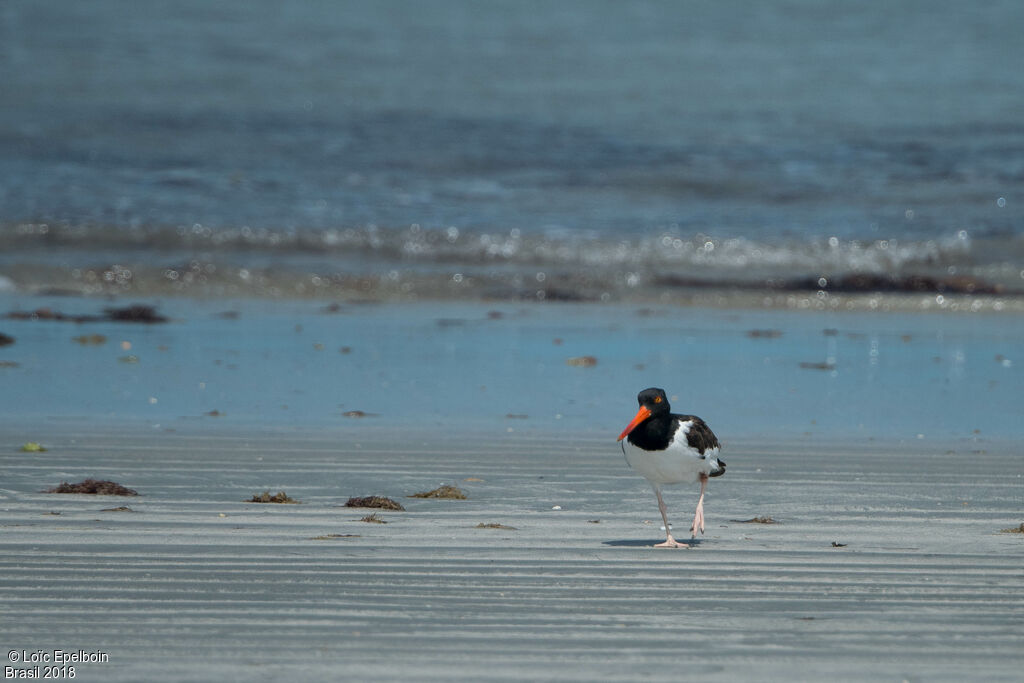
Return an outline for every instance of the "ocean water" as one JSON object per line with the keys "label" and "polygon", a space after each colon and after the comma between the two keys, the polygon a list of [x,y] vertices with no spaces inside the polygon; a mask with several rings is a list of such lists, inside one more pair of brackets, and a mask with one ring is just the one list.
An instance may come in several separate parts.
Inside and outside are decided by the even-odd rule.
{"label": "ocean water", "polygon": [[786,291],[850,289],[852,275],[882,276],[853,287],[884,307],[909,295],[909,307],[943,306],[954,293],[993,311],[990,297],[1019,298],[1024,286],[1024,80],[1021,3],[896,2],[881,6],[832,1],[677,3],[409,2],[179,2],[145,8],[114,0],[80,3],[12,1],[0,7],[0,285],[5,291],[398,299],[546,299],[665,302],[708,288],[742,293],[742,305],[795,305]]}

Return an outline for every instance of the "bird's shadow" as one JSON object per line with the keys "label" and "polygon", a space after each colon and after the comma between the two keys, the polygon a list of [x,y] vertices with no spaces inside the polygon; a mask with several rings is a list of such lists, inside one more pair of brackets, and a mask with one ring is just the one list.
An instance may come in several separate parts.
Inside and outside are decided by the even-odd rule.
{"label": "bird's shadow", "polygon": [[[664,539],[652,540],[622,539],[624,540],[610,540],[602,542],[603,545],[614,547],[652,547],[659,543],[663,542]],[[702,539],[676,539],[692,547],[698,546],[702,543]]]}

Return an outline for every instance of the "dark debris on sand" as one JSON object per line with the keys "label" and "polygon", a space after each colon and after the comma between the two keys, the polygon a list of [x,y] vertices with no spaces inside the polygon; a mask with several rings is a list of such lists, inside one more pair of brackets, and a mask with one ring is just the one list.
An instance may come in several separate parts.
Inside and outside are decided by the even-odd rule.
{"label": "dark debris on sand", "polygon": [[261,503],[292,504],[297,504],[301,502],[291,498],[283,491],[279,491],[278,493],[271,495],[268,489],[261,494],[256,494],[250,499],[244,502]]}
{"label": "dark debris on sand", "polygon": [[149,324],[167,322],[168,318],[156,313],[155,307],[146,305],[134,304],[123,307],[113,307],[105,308],[102,315],[78,314],[67,314],[47,308],[39,308],[32,311],[12,311],[6,314],[6,318],[16,320],[46,320],[78,323],[101,322],[124,322]]}
{"label": "dark debris on sand", "polygon": [[744,520],[729,520],[738,523],[765,524],[774,524],[779,523],[769,516],[759,516]]}
{"label": "dark debris on sand", "polygon": [[809,369],[827,371],[835,370],[835,364],[828,362],[800,362],[799,367],[803,369]]}
{"label": "dark debris on sand", "polygon": [[855,293],[891,292],[924,293],[983,294],[1005,294],[1005,288],[971,276],[959,276],[937,277],[922,275],[901,275],[857,273],[829,279],[823,288],[820,284],[820,279],[813,277],[788,281],[788,289],[817,290],[822,289],[832,292]]}
{"label": "dark debris on sand", "polygon": [[988,295],[1013,294],[1006,287],[971,276],[934,277],[926,275],[902,275],[857,273],[843,276],[824,278],[818,275],[802,277],[762,280],[714,280],[675,275],[661,275],[654,278],[653,283],[658,286],[685,289],[720,289],[759,290],[766,288],[778,291],[827,291],[833,293],[864,293],[889,292]]}
{"label": "dark debris on sand", "polygon": [[780,330],[772,329],[752,329],[747,331],[747,336],[751,338],[766,339],[772,339],[781,337],[784,333]]}
{"label": "dark debris on sand", "polygon": [[367,412],[360,410],[350,410],[342,413],[342,417],[354,418],[358,418],[375,417],[376,414]]}
{"label": "dark debris on sand", "polygon": [[88,346],[92,345],[95,346],[105,344],[107,341],[107,337],[100,334],[93,334],[89,335],[81,335],[72,338],[72,341],[84,346]]}
{"label": "dark debris on sand", "polygon": [[549,287],[541,290],[531,289],[520,290],[517,294],[519,299],[526,301],[571,302],[588,302],[597,300],[599,297],[595,294],[584,293],[573,289]]}
{"label": "dark debris on sand", "polygon": [[46,491],[47,493],[104,495],[135,496],[139,495],[137,491],[127,488],[122,485],[112,481],[104,480],[98,480],[89,478],[81,482],[74,484],[63,482],[61,484]]}
{"label": "dark debris on sand", "polygon": [[358,534],[346,534],[331,533],[313,537],[309,540],[326,540],[346,538],[358,538],[361,536]]}
{"label": "dark debris on sand", "polygon": [[368,508],[377,508],[387,510],[392,510],[403,511],[406,509],[402,505],[390,498],[379,496],[367,496],[365,497],[352,497],[345,503],[345,507]]}
{"label": "dark debris on sand", "polygon": [[407,497],[416,498],[452,499],[467,499],[467,496],[457,487],[449,485],[444,485],[430,491],[412,494]]}
{"label": "dark debris on sand", "polygon": [[95,316],[72,316],[54,311],[48,308],[39,308],[33,311],[11,311],[6,314],[6,318],[14,320],[52,320],[78,322],[84,322],[95,318]]}
{"label": "dark debris on sand", "polygon": [[161,315],[157,314],[154,307],[145,305],[132,305],[120,308],[108,308],[104,309],[104,313],[109,321],[123,322],[145,323],[147,324],[168,322],[167,318]]}

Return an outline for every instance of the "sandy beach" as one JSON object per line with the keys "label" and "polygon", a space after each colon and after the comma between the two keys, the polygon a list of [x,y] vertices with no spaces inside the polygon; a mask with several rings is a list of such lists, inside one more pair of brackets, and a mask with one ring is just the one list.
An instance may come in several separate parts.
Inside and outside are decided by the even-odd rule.
{"label": "sandy beach", "polygon": [[[59,310],[64,317],[7,317],[0,445],[3,481],[0,491],[0,629],[12,672],[56,665],[57,650],[103,661],[73,663],[76,681],[392,680],[1016,680],[1024,660],[1024,534],[1004,532],[1023,522],[1024,474],[1014,396],[1021,322],[1015,315],[863,315],[660,307],[344,304],[167,299],[148,302],[166,322],[134,325],[95,317],[109,301],[13,295],[3,300],[5,311]],[[655,499],[645,481],[628,469],[614,438],[635,411],[635,390],[656,382],[668,385],[674,406],[705,416],[722,441],[729,472],[709,485],[706,533],[691,550],[652,549],[663,536]],[[114,481],[140,494],[128,497],[46,493],[49,488],[90,478]],[[695,486],[665,492],[677,538],[686,535],[697,493]],[[376,512],[383,524],[360,521],[375,511],[343,507],[350,497],[377,495],[397,500],[406,510]],[[446,483],[464,490],[466,501],[409,498]],[[245,502],[283,490],[299,504]]]}
{"label": "sandy beach", "polygon": [[[1023,3],[655,2],[474,3],[463,0],[304,3],[183,1],[146,7],[96,0],[88,3],[16,2],[0,6],[0,627],[5,678],[114,682],[297,681],[1021,681],[1024,668],[1024,200]],[[637,393],[656,386],[661,408],[702,417],[720,440],[728,472],[708,483],[705,532],[689,549],[653,549],[669,532],[685,541],[699,487],[666,488],[672,530],[664,530],[653,490],[626,462],[615,438],[638,412]],[[656,413],[636,443],[663,448],[676,421]],[[390,510],[345,506],[352,498],[391,498]],[[464,500],[412,496],[458,486]]]}
{"label": "sandy beach", "polygon": [[[1024,660],[1023,536],[1000,531],[1019,524],[1024,480],[1016,444],[985,441],[835,443],[810,437],[791,442],[750,437],[726,442],[729,475],[713,482],[707,500],[708,532],[692,550],[658,550],[648,547],[661,536],[653,494],[627,467],[609,435],[534,429],[520,422],[500,432],[381,428],[367,419],[318,429],[228,427],[222,422],[154,424],[72,420],[3,425],[2,557],[3,641],[12,651],[98,651],[109,661],[76,665],[76,680],[114,681],[297,680],[526,680],[1016,680]],[[140,492],[138,497],[47,494],[42,489],[88,476],[114,480]],[[386,525],[358,521],[372,511],[342,507],[349,496],[389,495],[407,510],[378,513]],[[667,495],[674,527],[686,528],[696,491],[672,488]],[[443,483],[465,491],[467,501],[407,498]],[[284,490],[301,504],[281,505],[242,502],[263,490]],[[12,447],[44,432],[46,452],[25,454]],[[743,522],[769,516],[776,524]]]}

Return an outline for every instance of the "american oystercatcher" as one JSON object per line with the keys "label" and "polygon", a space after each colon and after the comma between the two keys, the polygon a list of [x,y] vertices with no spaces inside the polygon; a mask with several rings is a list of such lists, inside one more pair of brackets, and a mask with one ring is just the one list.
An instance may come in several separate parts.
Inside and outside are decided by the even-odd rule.
{"label": "american oystercatcher", "polygon": [[676,541],[671,534],[665,505],[661,492],[661,485],[700,482],[701,487],[691,531],[694,539],[698,529],[704,533],[703,499],[708,478],[720,476],[725,473],[726,463],[718,457],[719,443],[715,435],[703,420],[697,416],[672,414],[666,392],[659,388],[648,388],[638,394],[639,412],[618,437],[628,464],[649,481],[655,492],[666,532],[666,541],[654,547],[687,548],[687,544]]}

